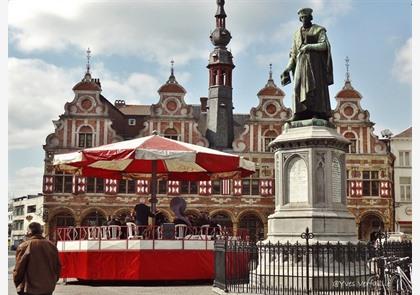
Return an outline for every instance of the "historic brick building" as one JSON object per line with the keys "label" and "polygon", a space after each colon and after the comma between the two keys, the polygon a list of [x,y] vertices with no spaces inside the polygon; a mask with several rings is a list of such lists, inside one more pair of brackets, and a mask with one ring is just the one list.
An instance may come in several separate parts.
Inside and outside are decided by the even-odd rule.
{"label": "historic brick building", "polygon": [[[45,146],[45,167],[43,189],[45,195],[46,223],[51,235],[55,226],[84,225],[102,223],[108,215],[117,215],[129,212],[141,196],[149,196],[149,179],[119,181],[109,179],[87,178],[57,173],[50,164],[54,154],[68,152],[83,148],[149,135],[155,130],[161,135],[174,139],[242,155],[256,163],[257,171],[252,177],[240,180],[182,182],[161,180],[158,184],[158,207],[161,212],[158,218],[172,220],[174,216],[169,207],[171,196],[178,195],[184,197],[188,205],[187,212],[193,215],[205,210],[220,224],[236,228],[248,228],[253,237],[262,238],[267,231],[267,218],[274,210],[274,156],[267,144],[281,133],[282,127],[292,114],[291,109],[284,106],[283,101],[285,94],[273,81],[271,67],[266,85],[257,93],[258,101],[248,114],[234,114],[232,102],[232,78],[234,66],[231,53],[225,48],[231,38],[225,22],[226,16],[223,6],[219,4],[216,14],[216,27],[210,38],[215,47],[209,57],[209,97],[201,97],[199,105],[186,104],[184,98],[187,91],[177,82],[172,64],[169,79],[157,90],[156,105],[127,105],[124,100],[116,100],[114,104],[101,95],[102,86],[99,79],[93,79],[88,65],[83,79],[73,87],[74,97],[72,101],[65,104],[65,112],[54,122],[55,132],[48,135]],[[356,217],[362,237],[366,237],[377,219],[388,228],[392,225],[392,169],[393,159],[386,145],[373,134],[373,123],[369,121],[369,113],[360,107],[361,96],[352,86],[348,78],[343,89],[337,95],[337,105],[333,119],[339,131],[352,142],[347,161],[349,185],[349,208]]]}

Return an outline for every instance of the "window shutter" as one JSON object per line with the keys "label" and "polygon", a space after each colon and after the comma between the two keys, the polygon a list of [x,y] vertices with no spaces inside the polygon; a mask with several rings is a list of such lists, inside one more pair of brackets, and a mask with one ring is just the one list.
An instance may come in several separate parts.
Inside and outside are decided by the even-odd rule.
{"label": "window shutter", "polygon": [[51,193],[53,192],[54,184],[54,177],[52,176],[44,176],[44,183],[43,188],[44,188],[43,192],[46,193]]}
{"label": "window shutter", "polygon": [[168,195],[179,195],[180,191],[180,182],[178,181],[169,180],[167,183],[168,193]]}
{"label": "window shutter", "polygon": [[147,179],[141,179],[136,181],[136,193],[139,194],[143,195],[144,194],[149,194],[150,189],[149,188],[149,180]]}
{"label": "window shutter", "polygon": [[118,182],[116,179],[105,179],[105,193],[108,194],[117,194]]}
{"label": "window shutter", "polygon": [[211,195],[212,191],[211,186],[211,181],[199,181],[199,195]]}
{"label": "window shutter", "polygon": [[240,179],[234,179],[233,182],[233,195],[237,196],[242,195],[242,180]]}
{"label": "window shutter", "polygon": [[73,180],[73,193],[76,194],[85,193],[86,191],[86,179],[85,177],[75,176]]}
{"label": "window shutter", "polygon": [[383,197],[389,197],[390,195],[390,183],[387,181],[381,181],[380,184],[380,196]]}
{"label": "window shutter", "polygon": [[222,181],[221,179],[222,191],[222,195],[230,195],[231,193],[231,189],[230,185],[231,181],[230,179],[223,179]]}
{"label": "window shutter", "polygon": [[263,196],[270,196],[274,194],[273,184],[273,180],[271,179],[260,179],[260,194]]}

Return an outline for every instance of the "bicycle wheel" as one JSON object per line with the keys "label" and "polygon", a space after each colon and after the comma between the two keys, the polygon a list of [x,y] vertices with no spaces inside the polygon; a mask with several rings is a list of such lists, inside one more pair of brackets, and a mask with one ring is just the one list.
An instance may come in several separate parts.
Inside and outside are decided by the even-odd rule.
{"label": "bicycle wheel", "polygon": [[388,291],[390,295],[401,295],[400,284],[399,280],[400,280],[399,276],[395,275],[392,276],[391,275],[388,281]]}
{"label": "bicycle wheel", "polygon": [[410,283],[404,280],[398,275],[394,275],[389,279],[388,284],[388,290],[390,295],[411,295],[412,293],[412,287]]}
{"label": "bicycle wheel", "polygon": [[[381,290],[382,290],[386,289],[383,287],[385,287],[381,281],[377,276],[371,276],[367,281],[367,295],[379,295],[381,294]],[[384,293],[382,294],[386,294],[388,293]]]}

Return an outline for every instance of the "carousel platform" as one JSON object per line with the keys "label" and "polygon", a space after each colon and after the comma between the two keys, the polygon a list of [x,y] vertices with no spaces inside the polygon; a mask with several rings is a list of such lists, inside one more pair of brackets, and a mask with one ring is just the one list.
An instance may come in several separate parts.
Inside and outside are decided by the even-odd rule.
{"label": "carousel platform", "polygon": [[56,229],[57,245],[62,265],[61,279],[74,278],[81,280],[102,281],[146,281],[187,280],[214,280],[214,244],[216,239],[242,239],[238,237],[233,237],[220,232],[220,228],[204,228],[190,228],[182,227],[181,235],[179,229],[171,234],[165,233],[158,227],[149,227],[140,235],[128,235],[124,239],[117,235],[112,236],[112,230],[119,227],[76,227]]}

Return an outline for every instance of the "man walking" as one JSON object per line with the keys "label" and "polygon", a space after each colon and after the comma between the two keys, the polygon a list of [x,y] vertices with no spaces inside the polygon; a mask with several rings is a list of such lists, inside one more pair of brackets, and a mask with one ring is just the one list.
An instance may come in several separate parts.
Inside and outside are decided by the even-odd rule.
{"label": "man walking", "polygon": [[16,263],[15,268],[13,271],[13,278],[17,291],[19,295],[52,295],[59,277],[61,266],[56,246],[51,242],[42,236],[42,229],[40,224],[36,222],[31,222],[28,227],[28,239],[19,246],[16,251]]}

